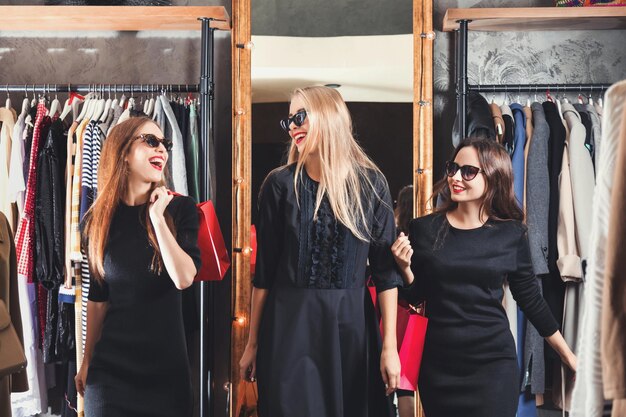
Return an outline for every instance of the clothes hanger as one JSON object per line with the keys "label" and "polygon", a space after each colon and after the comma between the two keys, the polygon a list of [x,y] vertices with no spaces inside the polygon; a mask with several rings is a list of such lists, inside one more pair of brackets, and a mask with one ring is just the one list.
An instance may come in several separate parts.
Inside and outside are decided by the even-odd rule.
{"label": "clothes hanger", "polygon": [[[111,92],[111,86],[109,83],[108,90],[108,97],[105,102],[103,112],[99,120],[100,123],[104,123],[108,117],[108,115],[112,105]],[[104,95],[104,85],[103,88],[103,97]]]}
{"label": "clothes hanger", "polygon": [[154,95],[154,85],[152,85],[151,88],[151,96],[149,102],[147,115],[150,117],[151,117],[154,111],[155,102]]}
{"label": "clothes hanger", "polygon": [[20,117],[26,117],[30,109],[30,101],[26,95],[26,85],[25,88],[25,97],[22,102],[22,106],[21,110]]}
{"label": "clothes hanger", "polygon": [[592,106],[594,105],[592,94],[593,94],[593,86],[590,86],[590,89],[589,94],[587,98],[588,98],[588,104]]}
{"label": "clothes hanger", "polygon": [[58,93],[57,95],[58,88],[56,84],[55,85],[55,97],[51,104],[50,109],[50,113],[49,113],[51,117],[54,117],[58,111],[59,110],[60,102],[58,99]]}
{"label": "clothes hanger", "polygon": [[550,102],[554,102],[554,100],[551,95],[549,87],[546,91],[546,100]]}
{"label": "clothes hanger", "polygon": [[89,92],[85,97],[82,108],[79,114],[75,119],[75,121],[79,122],[79,123],[83,121],[88,112],[89,111],[93,101],[94,94],[91,90],[91,85],[89,85]]}
{"label": "clothes hanger", "polygon": [[577,98],[579,104],[584,104],[583,96],[582,91],[582,85],[579,85],[580,90]]}
{"label": "clothes hanger", "polygon": [[[149,100],[146,95],[146,100],[144,101],[142,95],[143,113],[147,115],[148,115],[149,105]],[[142,92],[143,90],[143,84],[142,86]]]}
{"label": "clothes hanger", "polygon": [[11,101],[8,87],[8,83],[6,86],[6,88],[7,98],[5,103],[5,107],[8,109],[12,108]]}
{"label": "clothes hanger", "polygon": [[[99,120],[102,115],[104,111],[106,101],[103,96],[102,91],[98,92],[98,99],[94,105],[93,112],[91,115],[90,119],[99,121]],[[102,89],[103,88],[101,84],[100,89]]]}

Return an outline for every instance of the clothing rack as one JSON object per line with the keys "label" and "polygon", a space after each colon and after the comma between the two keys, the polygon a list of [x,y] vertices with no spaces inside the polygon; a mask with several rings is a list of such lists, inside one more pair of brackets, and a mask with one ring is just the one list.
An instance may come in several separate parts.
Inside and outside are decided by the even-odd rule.
{"label": "clothing rack", "polygon": [[468,33],[470,29],[482,31],[518,31],[523,32],[536,30],[545,31],[572,30],[572,21],[576,24],[576,29],[599,30],[610,28],[621,29],[626,27],[626,10],[600,10],[604,8],[575,8],[578,10],[549,8],[475,8],[473,9],[448,9],[444,21],[444,31],[456,31],[455,42],[455,71],[458,126],[463,137],[467,129],[467,96],[470,91],[487,92],[535,92],[551,90],[559,92],[605,91],[610,84],[551,84],[479,85],[469,85],[468,80]]}
{"label": "clothing rack", "polygon": [[168,92],[179,93],[183,92],[196,93],[200,91],[199,84],[41,84],[33,85],[25,84],[23,85],[6,85],[0,88],[0,93],[4,92],[9,93],[18,93],[22,92],[26,95],[30,93],[48,94],[49,93],[68,93],[72,92],[79,93],[84,93],[97,92],[105,94],[110,93],[139,93],[137,94]]}
{"label": "clothing rack", "polygon": [[[209,170],[206,156],[208,150],[212,148],[211,142],[214,138],[214,110],[213,101],[215,96],[214,69],[214,30],[231,30],[230,19],[224,6],[135,6],[131,8],[123,6],[0,6],[0,12],[5,18],[0,24],[0,31],[22,30],[43,31],[62,31],[73,30],[88,31],[101,30],[128,31],[161,30],[169,31],[201,29],[201,59],[199,84],[73,84],[7,85],[0,88],[0,92],[13,93],[79,93],[100,92],[104,94],[119,93],[196,92],[200,94],[199,130],[200,142],[200,174],[200,200],[204,201],[216,198],[208,177]],[[208,302],[214,308],[212,287],[205,282],[200,282],[200,383],[199,416],[205,417],[211,414],[212,402],[211,390],[216,388],[212,382],[212,355],[208,361],[206,354],[213,355],[213,339],[207,348]],[[100,16],[100,19],[92,19],[94,15]],[[59,25],[59,20],[65,24]]]}
{"label": "clothing rack", "polygon": [[608,89],[612,84],[509,84],[505,85],[501,84],[478,84],[476,85],[468,85],[467,88],[468,93],[472,91],[481,93],[494,92],[517,93],[525,92],[523,93],[555,92],[588,92],[592,93],[596,91],[598,92],[602,92]]}

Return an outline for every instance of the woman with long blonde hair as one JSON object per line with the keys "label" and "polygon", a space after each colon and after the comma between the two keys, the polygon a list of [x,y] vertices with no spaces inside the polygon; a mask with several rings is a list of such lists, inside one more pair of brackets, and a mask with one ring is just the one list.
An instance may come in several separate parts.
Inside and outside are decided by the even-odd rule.
{"label": "woman with long blonde hair", "polygon": [[82,365],[75,379],[77,391],[85,397],[85,415],[90,417],[167,416],[191,416],[193,399],[181,308],[181,290],[190,286],[200,266],[200,253],[197,246],[198,218],[193,200],[187,197],[173,197],[164,187],[163,173],[172,144],[153,121],[145,116],[130,119],[113,128],[104,143],[98,173],[98,196],[83,222],[83,245],[88,256],[91,276],[88,299],[87,334]]}
{"label": "woman with long blonde hair", "polygon": [[[289,116],[280,123],[292,139],[288,164],[271,172],[264,181],[259,197],[258,251],[253,293],[249,340],[239,365],[242,378],[259,380],[259,417],[378,417],[391,415],[390,401],[386,396],[397,388],[400,370],[395,331],[396,325],[397,287],[402,285],[390,248],[395,238],[394,216],[387,183],[383,175],[359,146],[353,137],[351,119],[345,102],[337,91],[326,87],[310,87],[295,90],[291,99]],[[366,267],[368,260],[379,295],[384,330],[381,350],[377,320],[366,286]]]}

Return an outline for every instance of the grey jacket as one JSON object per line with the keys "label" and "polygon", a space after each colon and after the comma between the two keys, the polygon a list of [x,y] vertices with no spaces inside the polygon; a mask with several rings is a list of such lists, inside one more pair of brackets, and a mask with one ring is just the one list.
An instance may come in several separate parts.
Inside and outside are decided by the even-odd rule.
{"label": "grey jacket", "polygon": [[167,138],[171,138],[173,146],[168,164],[168,170],[170,171],[173,181],[173,190],[181,194],[188,195],[188,188],[184,147],[182,134],[170,104],[166,96],[162,95],[159,97],[163,111],[165,114],[167,121],[162,128]]}
{"label": "grey jacket", "polygon": [[533,116],[533,122],[534,128],[528,156],[527,177],[527,218],[528,234],[532,261],[535,275],[548,274],[548,218],[550,189],[548,166],[548,155],[550,130],[541,104],[536,102],[531,105]]}
{"label": "grey jacket", "polygon": [[[549,193],[548,154],[550,132],[541,103],[534,102],[531,106],[533,116],[532,120],[534,127],[527,160],[527,182],[526,187],[527,203],[526,201],[528,235],[534,272],[539,277],[548,273],[547,253],[548,249],[548,225]],[[524,347],[522,390],[529,386],[532,394],[543,394],[545,390],[545,376],[544,341],[532,324],[527,322]],[[540,292],[542,291],[542,286],[538,285]]]}

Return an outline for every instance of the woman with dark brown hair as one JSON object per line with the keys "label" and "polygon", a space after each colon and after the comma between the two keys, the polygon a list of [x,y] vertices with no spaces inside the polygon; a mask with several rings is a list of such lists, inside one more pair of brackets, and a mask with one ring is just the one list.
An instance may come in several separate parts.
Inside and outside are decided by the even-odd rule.
{"label": "woman with dark brown hair", "polygon": [[163,173],[172,144],[152,120],[144,116],[130,119],[113,128],[104,143],[98,173],[98,196],[83,222],[83,244],[88,255],[91,275],[88,303],[87,332],[83,362],[75,380],[78,393],[85,396],[85,415],[90,417],[167,416],[191,416],[193,399],[181,308],[181,290],[190,286],[200,266],[200,253],[197,246],[198,218],[193,200],[187,197],[173,197],[164,187]]}
{"label": "woman with dark brown hair", "polygon": [[428,417],[515,417],[520,385],[515,346],[502,303],[504,278],[508,279],[513,296],[530,321],[570,368],[576,370],[576,358],[562,337],[558,325],[539,291],[530,258],[526,227],[522,224],[523,214],[516,201],[513,189],[513,174],[510,158],[504,148],[493,141],[482,139],[465,139],[456,149],[452,160],[446,163],[446,176],[435,186],[435,194],[443,200],[434,214],[411,220],[408,238],[401,235],[391,248],[409,289],[411,302],[426,301],[429,320],[420,374],[419,388],[425,412]]}

